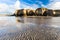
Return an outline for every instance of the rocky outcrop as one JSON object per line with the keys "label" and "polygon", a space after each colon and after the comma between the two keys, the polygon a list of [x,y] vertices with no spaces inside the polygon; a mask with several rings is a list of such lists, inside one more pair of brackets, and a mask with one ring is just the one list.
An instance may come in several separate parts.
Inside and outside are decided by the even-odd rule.
{"label": "rocky outcrop", "polygon": [[37,8],[36,10],[29,9],[25,9],[15,10],[17,11],[13,14],[16,16],[60,16],[60,10],[55,10],[44,8]]}
{"label": "rocky outcrop", "polygon": [[20,10],[16,10],[15,15],[18,16],[31,16],[35,15],[35,11],[34,10],[26,9],[22,9]]}
{"label": "rocky outcrop", "polygon": [[29,16],[34,16],[35,15],[35,11],[34,10],[30,10],[28,9],[26,13],[28,17]]}
{"label": "rocky outcrop", "polygon": [[43,15],[44,16],[53,16],[53,10],[48,10],[44,12]]}
{"label": "rocky outcrop", "polygon": [[52,16],[60,16],[60,10],[54,10],[54,15]]}
{"label": "rocky outcrop", "polygon": [[46,8],[37,8],[35,11],[36,15],[39,16],[43,16],[43,13],[48,9]]}

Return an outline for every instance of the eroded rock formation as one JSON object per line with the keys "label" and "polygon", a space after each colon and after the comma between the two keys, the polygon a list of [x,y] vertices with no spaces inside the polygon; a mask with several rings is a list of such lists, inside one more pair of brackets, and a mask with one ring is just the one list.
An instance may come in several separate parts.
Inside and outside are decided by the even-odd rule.
{"label": "eroded rock formation", "polygon": [[16,10],[15,14],[14,12],[15,16],[60,16],[60,10],[55,10],[44,8],[37,8],[36,10],[28,9],[24,9]]}

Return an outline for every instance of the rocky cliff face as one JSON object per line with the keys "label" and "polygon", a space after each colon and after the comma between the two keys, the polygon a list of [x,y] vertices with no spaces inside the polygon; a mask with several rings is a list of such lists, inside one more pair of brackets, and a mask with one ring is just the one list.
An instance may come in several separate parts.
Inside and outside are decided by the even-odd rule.
{"label": "rocky cliff face", "polygon": [[60,16],[60,10],[53,10],[45,8],[38,8],[35,10],[28,9],[24,9],[16,10],[17,11],[13,14],[15,14],[15,16]]}
{"label": "rocky cliff face", "polygon": [[15,15],[18,16],[31,16],[35,15],[35,11],[34,10],[26,9],[22,9],[20,10],[16,10]]}

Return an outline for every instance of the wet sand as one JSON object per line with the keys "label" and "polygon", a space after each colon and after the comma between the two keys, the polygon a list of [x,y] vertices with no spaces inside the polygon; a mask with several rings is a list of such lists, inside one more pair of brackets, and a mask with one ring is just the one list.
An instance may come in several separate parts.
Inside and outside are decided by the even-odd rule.
{"label": "wet sand", "polygon": [[0,17],[0,40],[60,40],[60,17]]}

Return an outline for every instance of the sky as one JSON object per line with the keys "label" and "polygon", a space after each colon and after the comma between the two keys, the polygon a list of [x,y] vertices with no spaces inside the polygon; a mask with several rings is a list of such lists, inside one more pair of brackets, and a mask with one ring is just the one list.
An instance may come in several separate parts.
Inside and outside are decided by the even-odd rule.
{"label": "sky", "polygon": [[52,9],[56,10],[54,9],[60,9],[60,0],[0,0],[0,15],[2,13],[3,14],[10,13],[14,13],[16,11],[14,10],[21,9],[34,9],[35,11],[35,9],[44,7],[45,8]]}

